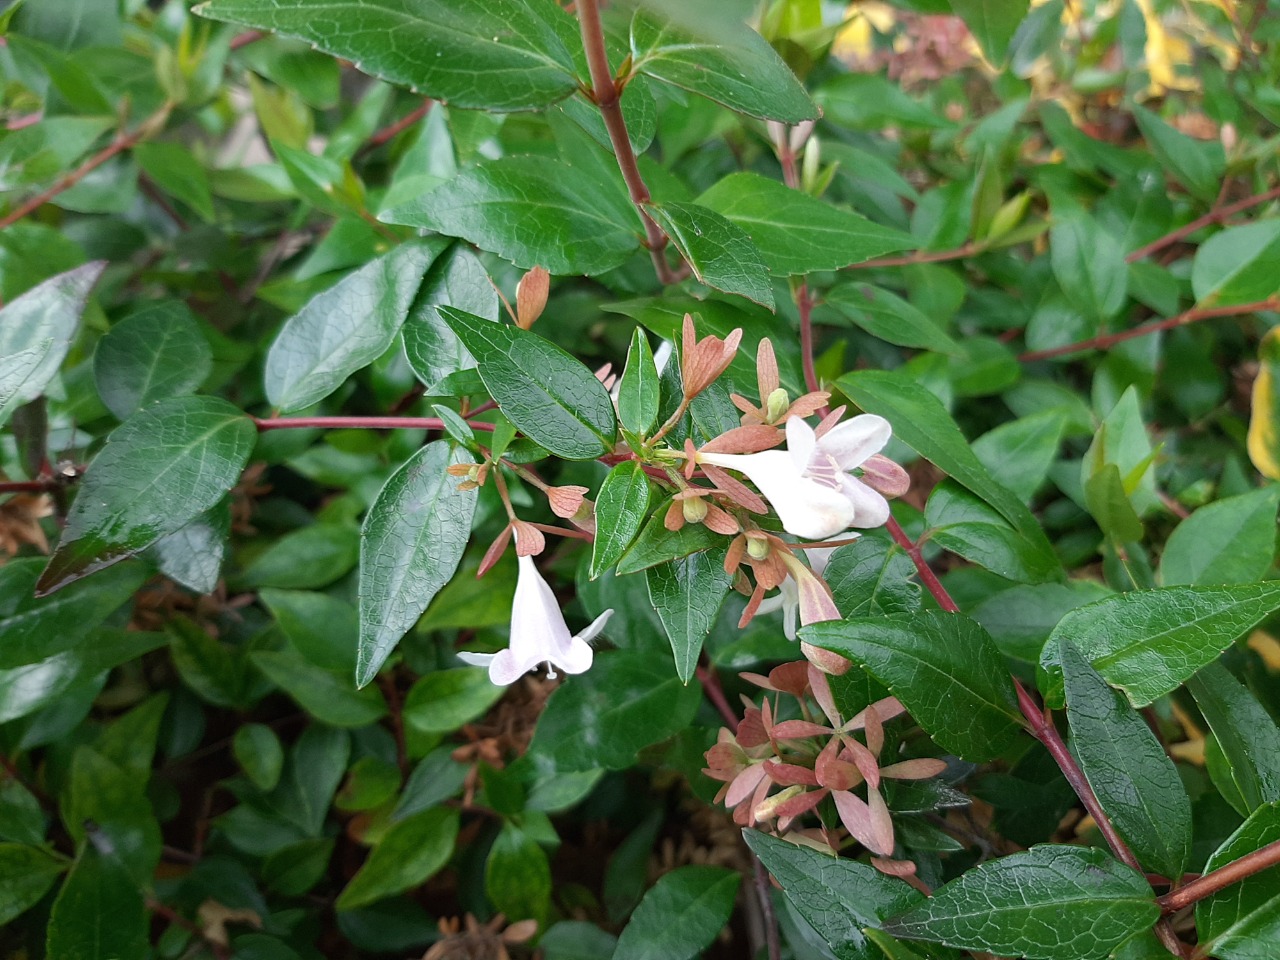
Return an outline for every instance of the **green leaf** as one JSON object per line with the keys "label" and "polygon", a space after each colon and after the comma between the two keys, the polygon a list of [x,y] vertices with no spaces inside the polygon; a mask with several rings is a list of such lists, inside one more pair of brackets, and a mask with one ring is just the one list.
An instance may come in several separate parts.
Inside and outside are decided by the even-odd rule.
{"label": "green leaf", "polygon": [[1066,420],[1062,410],[1048,409],[998,426],[975,440],[972,445],[973,452],[992,474],[1000,476],[1001,482],[1025,502],[1031,499],[1044,481],[1057,455]]}
{"label": "green leaf", "polygon": [[1261,489],[1221,500],[1198,509],[1178,525],[1167,541],[1160,565],[1161,580],[1166,585],[1244,583],[1262,579],[1272,565],[1275,556],[1277,507],[1280,503],[1280,486],[1272,484]]}
{"label": "green leaf", "polygon": [[651,567],[645,571],[650,600],[656,610],[670,641],[679,678],[687,684],[693,676],[705,638],[709,633],[733,582],[733,576],[724,570],[725,550],[709,550]]}
{"label": "green leaf", "polygon": [[170,641],[170,653],[175,667],[184,683],[203,699],[218,706],[231,707],[245,707],[249,696],[248,663],[243,651],[224,644],[210,636],[200,627],[185,617],[175,617],[165,624]]}
{"label": "green leaf", "polygon": [[292,646],[312,664],[332,670],[353,671],[356,659],[354,639],[358,634],[358,622],[355,605],[327,594],[311,591],[267,588],[259,591],[259,598],[269,609]]}
{"label": "green leaf", "polygon": [[1041,687],[1051,705],[1061,704],[1061,670],[1058,662],[1060,641],[1069,640],[1111,685],[1123,690],[1135,707],[1143,707],[1173,690],[1214,659],[1235,640],[1280,607],[1280,580],[1226,587],[1171,587],[1118,594],[1073,610],[1064,616],[1045,645],[1040,664],[1048,674]]}
{"label": "green leaf", "polygon": [[328,396],[354,372],[373,362],[390,347],[405,321],[428,267],[446,245],[441,238],[406,243],[355,271],[311,300],[286,322],[267,353],[264,377],[267,395],[272,405],[286,412],[309,406]]}
{"label": "green leaf", "polygon": [[382,220],[431,230],[464,239],[525,269],[540,265],[556,275],[598,275],[619,266],[639,249],[643,228],[634,207],[612,181],[604,181],[586,160],[576,164],[546,156],[520,155],[484,161],[411,202],[382,213]]}
{"label": "green leaf", "polygon": [[499,297],[479,259],[465,246],[458,244],[439,256],[430,267],[402,329],[404,350],[410,366],[430,396],[445,377],[460,371],[474,368],[475,362],[440,315],[440,306],[450,306],[494,322],[499,317]]}
{"label": "green leaf", "polygon": [[647,892],[619,937],[613,960],[689,960],[708,947],[729,920],[740,883],[740,874],[722,867],[693,865],[680,867],[666,874]]}
{"label": "green leaf", "polygon": [[453,577],[469,540],[477,496],[475,490],[458,490],[459,480],[446,472],[449,465],[474,462],[465,450],[437,440],[422,448],[390,477],[367,514],[362,528],[359,585],[360,636],[357,653],[356,681],[361,687],[371,681],[405,632],[412,627],[442,587]]}
{"label": "green leaf", "polygon": [[879,955],[869,944],[865,930],[919,903],[923,898],[918,892],[901,880],[885,875],[868,864],[831,855],[752,830],[746,830],[743,835],[748,845],[781,886],[788,901],[815,930],[838,960],[872,960]]}
{"label": "green leaf", "polygon": [[1070,610],[1109,595],[1111,591],[1101,584],[1085,580],[1070,580],[1066,582],[1017,586],[991,594],[970,611],[972,616],[988,630],[1004,655],[1031,664],[1038,663],[1045,642],[1064,615]]}
{"label": "green leaf", "polygon": [[660,399],[660,383],[655,361],[646,334],[638,326],[633,333],[625,367],[618,388],[617,408],[619,421],[625,429],[639,435],[647,434],[656,424]]}
{"label": "green leaf", "polygon": [[[1274,956],[1276,943],[1280,935],[1280,868],[1274,866],[1233,884],[1201,901],[1196,905],[1196,921],[1199,938],[1198,953],[1223,960],[1267,960]],[[1258,808],[1207,861],[1203,871],[1207,874],[1280,839],[1280,803],[1272,802]]]}
{"label": "green leaf", "polygon": [[291,749],[286,772],[280,784],[264,802],[268,810],[302,830],[307,837],[320,837],[336,791],[348,764],[351,752],[351,738],[345,731],[319,724],[314,724],[307,727]]}
{"label": "green leaf", "polygon": [[[1240,813],[1247,816],[1265,804],[1280,802],[1280,729],[1267,711],[1249,691],[1237,681],[1221,663],[1209,663],[1187,682],[1187,687],[1219,744],[1226,762],[1227,773],[1235,790],[1222,790],[1223,796],[1235,805]],[[1238,794],[1241,804],[1234,803],[1234,794]]]}
{"label": "green leaf", "polygon": [[1019,26],[1028,13],[1029,5],[1028,0],[949,0],[952,11],[965,22],[988,62],[997,67],[1002,66],[1006,59],[1010,43]]}
{"label": "green leaf", "polygon": [[478,369],[487,389],[511,423],[550,452],[567,460],[590,460],[612,450],[617,430],[612,401],[607,391],[590,370],[559,347],[537,335],[514,326],[495,324],[450,307],[443,307],[440,313],[477,361]]}
{"label": "green leaf", "polygon": [[1112,823],[1143,865],[1173,879],[1181,877],[1190,855],[1192,819],[1191,804],[1177,770],[1144,718],[1091,667],[1069,642],[1061,648],[1071,750]]}
{"label": "green leaf", "polygon": [[1103,960],[1112,948],[1155,922],[1160,912],[1149,885],[1142,876],[1098,849],[1045,845],[981,864],[940,888],[924,903],[883,925],[884,931],[894,936],[1037,960]]}
{"label": "green leaf", "polygon": [[142,564],[127,564],[96,577],[70,586],[51,597],[35,598],[34,590],[43,562],[42,558],[14,558],[0,567],[0,638],[0,668],[10,668],[33,663],[75,647],[108,617],[129,600],[149,576]]}
{"label": "green leaf", "polygon": [[31,846],[43,844],[46,833],[45,817],[38,800],[32,792],[15,778],[9,777],[0,783],[0,840],[9,841]]}
{"label": "green leaf", "polygon": [[934,488],[925,507],[926,538],[941,547],[968,559],[1005,578],[1021,582],[1036,583],[1053,581],[1060,575],[1061,567],[1056,558],[1048,555],[1014,529],[995,509],[953,480],[946,480]]}
{"label": "green leaf", "polygon": [[213,222],[215,218],[209,179],[204,166],[185,145],[173,142],[150,141],[136,144],[130,153],[145,173],[159,188],[190,207],[207,223]]}
{"label": "green leaf", "polygon": [[52,907],[48,928],[46,955],[53,960],[102,960],[106,958],[141,958],[149,956],[148,918],[139,886],[114,856],[106,852],[100,852],[92,842],[83,846],[78,858]]}
{"label": "green leaf", "polygon": [[414,683],[405,698],[403,706],[404,723],[410,728],[424,734],[449,733],[482,716],[505,692],[505,688],[495,685],[489,680],[487,670],[479,668],[457,668],[425,674]]}
{"label": "green leaf", "polygon": [[732,174],[722,179],[698,198],[698,203],[722,215],[743,229],[758,248],[768,269],[776,276],[800,275],[829,270],[835,270],[879,256],[909,248],[915,244],[909,235],[873,222],[853,212],[844,210],[758,174],[745,172]]}
{"label": "green leaf", "polygon": [[624,769],[633,765],[639,750],[686,729],[701,699],[701,686],[696,681],[686,685],[672,675],[669,661],[632,651],[618,651],[598,654],[592,670],[556,688],[538,721],[530,751],[533,755],[551,760],[559,773],[598,769]]}
{"label": "green leaf", "polygon": [[335,905],[339,911],[352,910],[418,886],[443,867],[452,854],[459,827],[459,814],[455,809],[436,807],[407,816],[392,825],[382,837],[364,864],[340,894]]}
{"label": "green leaf", "polygon": [[802,628],[799,635],[808,642],[847,657],[886,686],[939,745],[965,759],[977,762],[996,758],[1018,738],[1021,721],[1013,686],[999,650],[984,629],[970,618],[933,609],[872,618],[816,623]]}
{"label": "green leaf", "polygon": [[[1047,570],[1056,563],[1056,557],[1040,525],[1020,499],[992,475],[973,452],[966,439],[938,399],[925,388],[896,372],[868,370],[848,374],[837,381],[837,387],[864,410],[884,416],[892,424],[895,436],[997,510],[1040,555]],[[1053,579],[1062,579],[1061,570],[1054,568]]]}
{"label": "green leaf", "polygon": [[631,547],[619,561],[615,572],[620,577],[644,570],[661,563],[685,557],[696,552],[724,545],[726,540],[725,536],[712,531],[703,524],[686,524],[674,532],[665,528],[663,513],[661,509],[651,517]]}
{"label": "green leaf", "polygon": [[157,402],[131,417],[108,437],[107,442],[93,459],[70,512],[62,538],[37,585],[37,595],[46,595],[73,581],[140,552],[164,535],[175,531],[215,504],[236,484],[253,448],[257,435],[251,420],[228,402],[212,397],[186,397]]}
{"label": "green leaf", "polygon": [[47,280],[0,307],[0,426],[4,423],[17,407],[38,397],[56,374],[74,339],[90,291],[106,267],[106,261],[95,261]]}
{"label": "green leaf", "polygon": [[1144,535],[1144,527],[1125,490],[1119,467],[1113,463],[1107,463],[1086,479],[1084,484],[1085,504],[1090,514],[1104,533],[1117,542],[1140,541]]}
{"label": "green leaf", "polygon": [[1160,503],[1155,486],[1155,474],[1151,468],[1154,458],[1150,438],[1142,418],[1140,400],[1135,385],[1126,389],[1100,426],[1082,462],[1081,472],[1082,482],[1087,484],[1091,477],[1111,463],[1118,467],[1123,492],[1130,500],[1137,515],[1144,516]]}
{"label": "green leaf", "polygon": [[846,618],[870,617],[882,614],[906,613],[919,609],[921,587],[910,579],[915,573],[915,568],[909,556],[888,538],[864,536],[856,542],[837,549],[831,554],[823,575],[831,590],[837,606]]}
{"label": "green leaf", "polygon": [[[590,578],[595,579],[616,563],[632,544],[644,520],[650,497],[649,484],[640,461],[631,460],[613,466],[601,486],[596,501],[595,511],[597,532],[592,547]],[[637,330],[637,334],[643,339],[643,333]]]}
{"label": "green leaf", "polygon": [[1053,272],[1067,300],[1083,314],[1095,321],[1101,321],[1119,314],[1126,300],[1128,274],[1123,251],[1117,241],[1092,218],[1080,211],[1055,217],[1050,232],[1050,256]]}
{"label": "green leaf", "polygon": [[872,336],[900,346],[919,348],[954,354],[961,353],[961,347],[940,326],[909,302],[886,290],[866,283],[843,283],[826,292],[824,300],[850,321]]}
{"label": "green leaf", "polygon": [[335,844],[334,838],[314,838],[300,841],[275,851],[264,859],[261,871],[262,880],[269,890],[287,896],[301,896],[311,890],[326,874]]}
{"label": "green leaf", "polygon": [[217,587],[227,547],[231,520],[229,502],[224,500],[177,530],[160,538],[152,547],[152,554],[161,573],[190,590],[201,595],[212,593]]}
{"label": "green leaf", "polygon": [[1259,221],[1241,226],[1228,228],[1215,235],[1198,247],[1192,264],[1191,281],[1198,306],[1204,307],[1242,304],[1271,298],[1280,288],[1280,218]]}
{"label": "green leaf", "polygon": [[184,302],[170,301],[146,306],[116,324],[98,344],[94,357],[94,373],[101,399],[118,419],[126,419],[148,403],[190,393],[203,383],[212,370],[212,352],[194,316]]}
{"label": "green leaf", "polygon": [[356,728],[371,724],[386,714],[388,706],[377,687],[351,688],[349,672],[330,670],[314,664],[290,647],[280,651],[255,650],[250,656],[252,663],[271,681],[286,692],[303,708],[322,722],[341,728]]}
{"label": "green leaf", "polygon": [[687,90],[754,117],[792,123],[819,118],[819,112],[791,70],[759,34],[736,21],[708,10],[682,9],[666,3],[661,8],[665,23],[652,10],[638,9],[631,24],[631,54],[635,71]]}
{"label": "green leaf", "polygon": [[543,107],[572,93],[577,87],[571,55],[563,40],[573,29],[564,12],[547,0],[496,0],[479,8],[446,0],[335,0],[325,4],[321,16],[313,0],[280,0],[264,6],[259,0],[210,0],[195,9],[202,16],[239,23],[307,41],[324,52],[351,61],[364,72],[460,108],[508,111]]}
{"label": "green leaf", "polygon": [[259,588],[314,589],[328,585],[348,573],[357,563],[360,546],[359,532],[348,522],[331,523],[316,522],[284,535],[255,558],[243,573],[243,585]]}
{"label": "green leaf", "polygon": [[43,850],[36,847],[18,843],[0,843],[0,924],[7,924],[39,901],[65,869],[64,863]]}
{"label": "green leaf", "polygon": [[1152,112],[1135,104],[1131,109],[1138,126],[1160,165],[1168,171],[1201,200],[1212,203],[1219,193],[1226,166],[1226,161],[1223,146],[1217,141],[1206,142],[1194,139],[1169,125]]}
{"label": "green leaf", "polygon": [[239,727],[234,736],[232,745],[235,758],[251,781],[263,791],[270,791],[277,785],[283,768],[284,754],[280,739],[269,726],[257,723],[248,723]]}
{"label": "green leaf", "polygon": [[540,926],[544,925],[549,913],[553,879],[547,855],[529,833],[507,820],[494,841],[485,863],[484,881],[486,894],[495,908],[512,921],[531,918],[538,920]]}
{"label": "green leaf", "polygon": [[76,843],[88,841],[110,851],[128,871],[135,886],[150,882],[161,853],[160,828],[146,793],[146,777],[140,777],[87,746],[78,746],[72,757],[68,780],[62,799],[62,818],[67,831]]}
{"label": "green leaf", "polygon": [[716,289],[743,296],[770,309],[774,309],[773,291],[759,250],[745,232],[730,220],[699,204],[669,202],[646,205],[646,209],[683,255],[699,281]]}

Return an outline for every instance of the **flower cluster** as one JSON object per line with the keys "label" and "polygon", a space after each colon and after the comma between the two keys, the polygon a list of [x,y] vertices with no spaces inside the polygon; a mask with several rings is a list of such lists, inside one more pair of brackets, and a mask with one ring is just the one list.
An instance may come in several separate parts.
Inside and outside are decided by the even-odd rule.
{"label": "flower cluster", "polygon": [[[895,847],[893,821],[880,789],[883,780],[920,780],[936,776],[947,767],[944,761],[932,758],[909,759],[880,764],[886,743],[885,724],[903,712],[902,704],[890,697],[874,702],[847,719],[842,719],[825,673],[811,664],[796,662],[777,667],[766,677],[745,673],[744,677],[772,694],[787,694],[798,702],[800,719],[777,720],[778,705],[766,696],[760,707],[749,706],[736,732],[721,728],[717,744],[706,752],[707,776],[725,783],[715,798],[733,811],[733,820],[741,826],[759,826],[772,822],[778,833],[786,833],[803,817],[830,797],[839,821],[848,835],[877,855],[891,857]],[[824,826],[820,836],[834,850],[840,849],[842,837]],[[816,703],[827,723],[816,722],[809,700]]]}

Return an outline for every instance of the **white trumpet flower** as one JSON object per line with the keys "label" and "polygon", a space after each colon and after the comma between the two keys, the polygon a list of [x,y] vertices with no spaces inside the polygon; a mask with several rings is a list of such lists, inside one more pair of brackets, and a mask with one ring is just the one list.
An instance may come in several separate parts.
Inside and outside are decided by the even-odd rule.
{"label": "white trumpet flower", "polygon": [[824,540],[850,527],[870,528],[882,525],[889,519],[889,506],[883,495],[849,474],[886,445],[892,433],[887,419],[864,413],[834,427],[819,438],[807,422],[796,416],[786,422],[787,449],[745,454],[699,453],[699,461],[744,473],[772,505],[787,532],[807,540]]}
{"label": "white trumpet flower", "polygon": [[509,647],[496,654],[458,653],[459,658],[469,664],[488,667],[490,679],[495,685],[508,685],[545,663],[549,679],[556,677],[556,667],[567,674],[580,674],[589,669],[593,661],[593,651],[588,641],[598,635],[614,611],[608,609],[578,635],[571,635],[560,606],[549,586],[529,556],[518,557],[518,578],[513,601]]}

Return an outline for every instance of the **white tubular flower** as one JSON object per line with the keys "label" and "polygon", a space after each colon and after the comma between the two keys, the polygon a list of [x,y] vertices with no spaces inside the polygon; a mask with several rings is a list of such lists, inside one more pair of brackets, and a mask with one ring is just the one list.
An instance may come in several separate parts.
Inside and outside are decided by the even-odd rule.
{"label": "white tubular flower", "polygon": [[568,674],[580,674],[589,669],[593,661],[593,651],[588,642],[599,634],[614,611],[608,609],[578,635],[570,635],[563,613],[552,591],[529,556],[518,557],[518,578],[513,601],[509,648],[496,654],[458,653],[459,658],[469,664],[488,667],[491,681],[496,685],[509,685],[526,673],[546,664],[549,679],[556,677],[556,667]]}
{"label": "white tubular flower", "polygon": [[883,525],[889,517],[889,505],[882,495],[849,474],[885,446],[891,435],[890,423],[878,415],[862,414],[832,428],[820,438],[804,420],[794,416],[786,422],[787,449],[744,454],[700,453],[699,461],[744,473],[773,507],[787,532],[807,540],[822,540],[850,527],[869,528]]}
{"label": "white tubular flower", "polygon": [[[789,574],[779,587],[779,594],[763,599],[756,612],[762,614],[782,609],[784,635],[789,640],[793,641],[797,639],[797,622],[801,605],[801,592],[796,578]],[[822,577],[832,554],[836,551],[837,547],[813,548],[805,551],[810,568],[817,577]],[[847,531],[835,539],[843,539],[860,536],[852,531]]]}

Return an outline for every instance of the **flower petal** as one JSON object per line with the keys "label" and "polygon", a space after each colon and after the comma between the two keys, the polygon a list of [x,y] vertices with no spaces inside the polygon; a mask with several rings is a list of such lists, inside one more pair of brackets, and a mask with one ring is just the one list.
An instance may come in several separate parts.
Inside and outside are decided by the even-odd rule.
{"label": "flower petal", "polygon": [[890,517],[890,510],[887,500],[880,494],[858,480],[847,475],[843,478],[841,492],[852,508],[854,518],[850,523],[850,527],[871,528],[884,525]]}
{"label": "flower petal", "polygon": [[[873,454],[879,452],[887,443],[892,433],[890,423],[882,417],[872,414],[862,414],[836,426],[826,433],[817,444],[822,451],[832,457],[843,470],[847,471],[859,466]],[[787,438],[790,444],[790,433]]]}
{"label": "flower petal", "polygon": [[807,466],[814,450],[818,443],[815,432],[806,421],[799,417],[793,416],[787,419],[785,426],[787,438],[787,449],[796,468],[799,472],[803,472]]}
{"label": "flower petal", "polygon": [[473,666],[488,667],[495,658],[496,654],[475,653],[462,651],[455,654],[459,659],[468,664]]}

